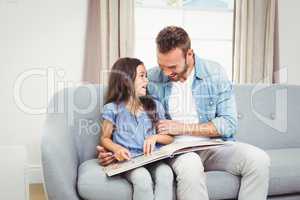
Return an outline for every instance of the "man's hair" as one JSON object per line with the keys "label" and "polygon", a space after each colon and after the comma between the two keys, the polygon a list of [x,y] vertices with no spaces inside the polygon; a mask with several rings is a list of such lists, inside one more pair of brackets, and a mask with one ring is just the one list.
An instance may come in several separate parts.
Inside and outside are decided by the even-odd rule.
{"label": "man's hair", "polygon": [[183,28],[175,26],[167,26],[159,32],[156,38],[156,42],[158,51],[161,53],[167,53],[172,50],[176,48],[180,48],[183,52],[184,56],[191,47],[191,42],[189,37],[187,33]]}

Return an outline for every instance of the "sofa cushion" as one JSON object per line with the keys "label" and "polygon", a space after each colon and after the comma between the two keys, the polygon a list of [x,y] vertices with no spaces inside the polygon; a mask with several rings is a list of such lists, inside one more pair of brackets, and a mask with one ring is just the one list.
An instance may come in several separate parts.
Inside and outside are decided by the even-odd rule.
{"label": "sofa cushion", "polygon": [[300,152],[300,148],[290,148],[288,149],[282,149],[270,150],[266,151],[269,155],[271,159],[270,178],[269,195],[275,195],[288,194],[300,192],[300,156],[299,158]]}
{"label": "sofa cushion", "polygon": [[[272,196],[288,194],[300,193],[300,148],[289,148],[285,149],[268,150],[266,151],[271,159],[270,173],[269,196],[273,195]],[[230,174],[223,172],[212,171],[207,173],[207,184],[209,192],[209,196],[213,199],[231,199],[237,197],[240,182],[239,178]]]}
{"label": "sofa cushion", "polygon": [[214,200],[229,199],[237,198],[239,189],[240,181],[240,177],[232,175],[232,174],[222,171],[208,171],[210,172],[206,172],[207,177],[206,178],[207,182],[207,186],[210,199]]}
{"label": "sofa cushion", "polygon": [[131,200],[132,198],[132,191],[130,183],[126,179],[119,177],[121,176],[116,176],[108,178],[101,167],[96,159],[91,159],[93,160],[88,160],[84,162],[79,166],[78,173],[78,181],[77,186],[79,195],[86,200]]}
{"label": "sofa cushion", "polygon": [[[132,188],[130,184],[125,179],[120,176],[116,176],[108,178],[103,171],[102,167],[98,163],[96,159],[92,159],[84,162],[80,165],[78,173],[78,181],[77,185],[78,191],[80,196],[86,200],[120,200],[118,199],[127,200],[125,199],[131,200],[132,196]],[[209,193],[211,199],[217,199],[232,198],[237,196],[239,185],[239,177],[234,176],[225,172],[214,171],[210,172],[207,172],[207,181]]]}
{"label": "sofa cushion", "polygon": [[[132,191],[131,185],[123,178],[119,176],[108,178],[103,171],[101,166],[98,163],[96,159],[86,161],[80,165],[78,175],[78,191],[81,197],[87,200],[106,200],[131,199]],[[295,193],[300,193],[300,161],[299,157],[300,153],[300,148],[291,148],[289,149],[279,149],[266,151],[271,159],[270,176],[269,195],[279,195]],[[211,171],[206,172],[207,178],[207,185],[210,199],[232,199],[237,197],[240,183],[240,177],[232,175],[226,172],[218,171]]]}

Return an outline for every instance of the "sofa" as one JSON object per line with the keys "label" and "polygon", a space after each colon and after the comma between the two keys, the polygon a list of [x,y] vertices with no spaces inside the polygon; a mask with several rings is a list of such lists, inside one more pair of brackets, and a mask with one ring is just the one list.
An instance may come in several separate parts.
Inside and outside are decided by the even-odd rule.
{"label": "sofa", "polygon": [[[132,199],[132,186],[124,179],[118,176],[108,178],[97,161],[95,148],[99,140],[100,127],[99,122],[101,109],[106,88],[100,85],[82,85],[74,88],[67,88],[57,93],[49,104],[47,117],[43,128],[41,145],[44,188],[49,200],[128,200]],[[268,85],[259,84],[255,85],[234,85],[238,111],[239,127],[235,138],[239,141],[249,143],[265,150],[271,158],[270,179],[268,199],[277,200],[300,200],[300,122],[299,118],[300,112],[300,86],[286,85]],[[236,199],[239,191],[240,177],[221,171],[208,171],[207,176],[207,183],[210,199],[219,200]],[[174,199],[177,197],[174,191]]]}

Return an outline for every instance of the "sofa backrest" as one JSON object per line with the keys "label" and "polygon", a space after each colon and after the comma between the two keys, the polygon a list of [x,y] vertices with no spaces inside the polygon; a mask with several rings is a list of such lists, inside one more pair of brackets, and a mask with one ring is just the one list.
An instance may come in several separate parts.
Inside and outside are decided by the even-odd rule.
{"label": "sofa backrest", "polygon": [[287,148],[300,147],[300,122],[299,118],[300,112],[300,86],[286,85],[274,84],[276,85],[267,85],[260,84],[256,85],[235,85],[235,90],[239,122],[239,126],[236,138],[240,141],[252,144],[264,149],[270,149]]}
{"label": "sofa backrest", "polygon": [[[264,85],[235,85],[235,91],[239,116],[239,125],[238,132],[236,136],[237,140],[255,145],[261,148],[268,149],[294,147],[300,147],[300,122],[298,117],[300,113],[300,86],[274,85],[271,87]],[[67,88],[57,93],[53,98],[48,110],[48,119],[56,118],[58,120],[50,120],[54,127],[56,122],[58,126],[62,126],[66,127],[66,138],[70,138],[70,142],[75,146],[79,164],[89,159],[97,157],[95,147],[99,142],[100,122],[99,124],[101,110],[104,100],[104,96],[106,91],[106,87],[97,85],[85,85],[73,88]],[[65,119],[63,123],[61,119]]]}
{"label": "sofa backrest", "polygon": [[[99,142],[100,124],[100,116],[102,105],[103,107],[104,96],[106,92],[106,86],[88,84],[77,87],[64,89],[55,94],[51,102],[48,107],[48,112],[45,127],[55,127],[60,130],[63,129],[63,131],[51,131],[53,132],[46,131],[42,134],[51,134],[51,137],[42,137],[45,138],[61,138],[58,140],[47,139],[50,141],[43,141],[43,143],[47,143],[47,146],[51,146],[54,148],[60,148],[60,152],[64,150],[64,145],[66,145],[65,150],[70,149],[70,145],[75,149],[71,150],[76,153],[77,160],[79,164],[85,161],[96,157],[96,147]],[[57,144],[59,142],[62,144]]]}

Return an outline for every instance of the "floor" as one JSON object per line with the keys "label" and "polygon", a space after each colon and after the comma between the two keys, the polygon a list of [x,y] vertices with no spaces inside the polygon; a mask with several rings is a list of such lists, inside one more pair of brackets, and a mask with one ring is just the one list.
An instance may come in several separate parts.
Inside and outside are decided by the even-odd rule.
{"label": "floor", "polygon": [[30,194],[30,200],[46,200],[45,195],[44,197],[43,185],[41,184],[30,184],[29,188]]}

